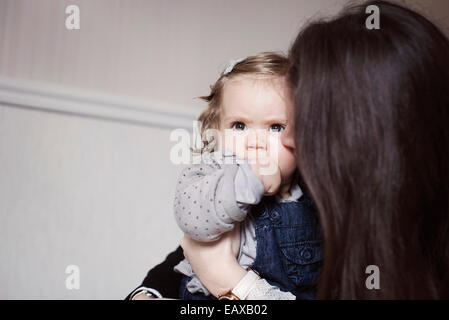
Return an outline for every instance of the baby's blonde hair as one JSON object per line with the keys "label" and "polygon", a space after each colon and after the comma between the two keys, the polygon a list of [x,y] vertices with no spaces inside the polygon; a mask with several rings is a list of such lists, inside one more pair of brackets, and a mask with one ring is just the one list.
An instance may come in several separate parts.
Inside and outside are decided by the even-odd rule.
{"label": "baby's blonde hair", "polygon": [[199,152],[213,152],[215,144],[212,140],[205,135],[206,130],[211,129],[219,129],[222,97],[225,84],[230,80],[242,75],[257,75],[283,77],[287,75],[289,65],[289,61],[285,55],[273,52],[263,52],[248,57],[241,61],[235,64],[230,72],[223,71],[217,81],[211,87],[210,95],[198,97],[208,103],[207,109],[199,116],[198,120],[201,127],[199,129],[203,147]]}

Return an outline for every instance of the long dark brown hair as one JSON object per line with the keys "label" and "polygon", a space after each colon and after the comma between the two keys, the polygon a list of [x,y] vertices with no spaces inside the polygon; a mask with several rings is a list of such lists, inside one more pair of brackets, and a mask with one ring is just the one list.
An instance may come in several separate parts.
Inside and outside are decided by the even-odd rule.
{"label": "long dark brown hair", "polygon": [[[364,4],[347,8],[335,19],[312,22],[300,32],[291,49],[289,74],[295,97],[296,149],[299,169],[318,208],[325,238],[325,257],[318,298],[367,299],[377,298],[392,299],[449,298],[449,40],[433,23],[421,15],[402,6],[384,1],[371,1]],[[365,22],[369,14],[364,12],[368,5],[376,5],[380,10],[380,29],[367,30]],[[380,289],[369,290],[364,283],[367,278],[366,268],[370,265],[378,265],[380,273]]]}

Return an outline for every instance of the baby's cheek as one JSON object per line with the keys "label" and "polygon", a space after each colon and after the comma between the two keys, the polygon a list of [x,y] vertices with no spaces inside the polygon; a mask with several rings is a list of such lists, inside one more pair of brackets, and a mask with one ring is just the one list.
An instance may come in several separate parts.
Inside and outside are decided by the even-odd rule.
{"label": "baby's cheek", "polygon": [[296,159],[293,152],[289,149],[281,146],[279,152],[279,166],[282,176],[282,180],[288,180],[294,173],[296,169]]}
{"label": "baby's cheek", "polygon": [[226,131],[222,136],[223,146],[229,150],[230,150],[236,154],[236,156],[240,159],[244,159],[245,155],[245,142],[243,136],[230,132]]}
{"label": "baby's cheek", "polygon": [[291,149],[287,148],[281,143],[279,135],[271,135],[269,142],[269,148],[272,159],[276,159],[279,168],[281,172],[281,177],[283,181],[286,181],[292,176],[296,169],[296,159],[294,154]]}

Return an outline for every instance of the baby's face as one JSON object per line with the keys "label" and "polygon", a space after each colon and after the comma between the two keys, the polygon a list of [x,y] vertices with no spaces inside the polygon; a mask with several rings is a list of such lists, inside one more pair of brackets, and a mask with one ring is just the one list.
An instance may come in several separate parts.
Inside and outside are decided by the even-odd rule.
{"label": "baby's face", "polygon": [[289,183],[296,168],[296,163],[294,153],[292,149],[284,146],[280,141],[281,132],[287,127],[292,119],[288,119],[287,112],[292,103],[284,78],[255,76],[242,76],[225,83],[222,99],[222,106],[220,118],[220,131],[222,135],[222,145],[236,154],[239,159],[248,159],[248,155],[253,154],[255,150],[265,152],[277,163],[281,173],[282,183]]}

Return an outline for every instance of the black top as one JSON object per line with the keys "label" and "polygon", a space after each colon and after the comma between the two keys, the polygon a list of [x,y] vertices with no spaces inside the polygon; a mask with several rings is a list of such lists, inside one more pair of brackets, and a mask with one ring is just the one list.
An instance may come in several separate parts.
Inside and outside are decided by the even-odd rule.
{"label": "black top", "polygon": [[[175,251],[170,253],[163,262],[159,264],[150,270],[147,274],[141,285],[136,288],[144,286],[150,288],[154,289],[161,293],[164,298],[168,298],[179,299],[179,291],[182,274],[175,272],[173,269],[178,263],[184,259],[183,250],[179,245]],[[124,299],[129,300],[132,293],[135,289]]]}

